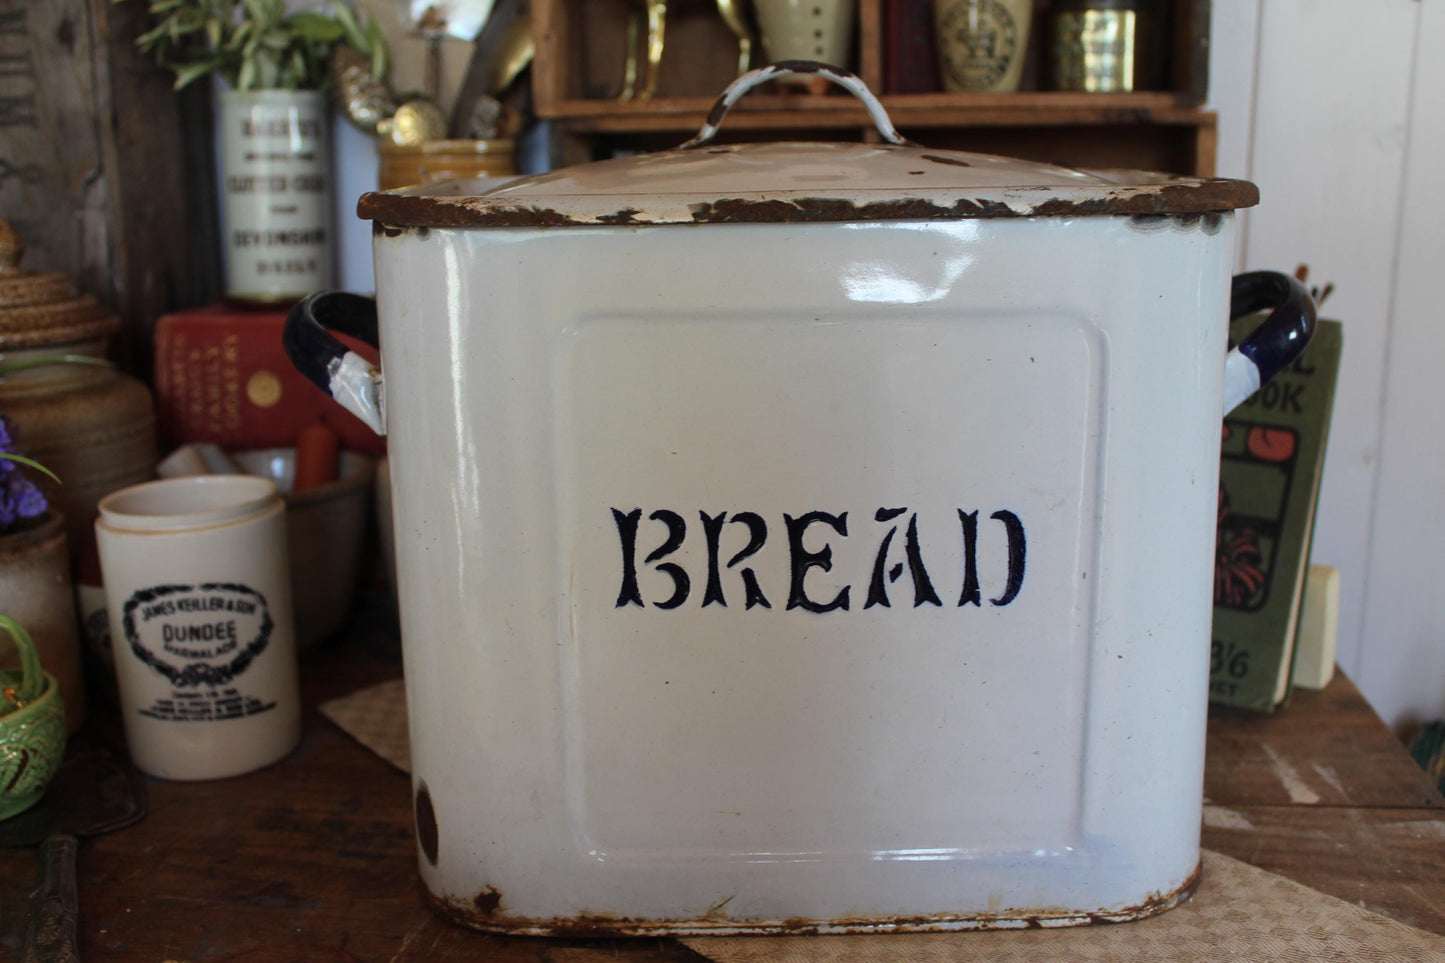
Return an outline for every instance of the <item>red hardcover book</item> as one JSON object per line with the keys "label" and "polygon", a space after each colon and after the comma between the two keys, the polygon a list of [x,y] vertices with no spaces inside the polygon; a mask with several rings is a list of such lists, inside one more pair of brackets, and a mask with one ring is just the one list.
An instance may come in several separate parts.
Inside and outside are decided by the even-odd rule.
{"label": "red hardcover book", "polygon": [[891,94],[926,93],[942,90],[938,65],[933,14],[933,0],[885,0],[884,11],[884,92]]}
{"label": "red hardcover book", "polygon": [[[301,428],[321,421],[336,430],[344,447],[376,455],[385,451],[385,441],[299,373],[285,355],[281,335],[287,311],[245,310],[221,304],[162,316],[156,327],[154,375],[158,421],[162,436],[172,443],[213,442],[228,450],[294,446]],[[339,336],[348,347],[376,364],[377,350],[352,338]]]}

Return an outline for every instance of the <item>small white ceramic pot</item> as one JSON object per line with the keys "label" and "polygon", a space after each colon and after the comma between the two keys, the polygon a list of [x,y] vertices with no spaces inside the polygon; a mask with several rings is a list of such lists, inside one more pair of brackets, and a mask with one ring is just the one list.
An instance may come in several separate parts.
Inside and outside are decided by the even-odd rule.
{"label": "small white ceramic pot", "polygon": [[284,504],[272,481],[247,475],[210,475],[167,479],[126,488],[102,499],[95,527],[104,580],[123,724],[132,761],[145,773],[167,779],[212,779],[241,774],[275,762],[293,749],[300,737],[300,709]]}

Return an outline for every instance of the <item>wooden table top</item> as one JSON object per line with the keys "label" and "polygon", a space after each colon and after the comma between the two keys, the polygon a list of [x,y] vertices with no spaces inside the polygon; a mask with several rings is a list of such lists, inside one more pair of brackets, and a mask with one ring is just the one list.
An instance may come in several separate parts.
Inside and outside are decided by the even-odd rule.
{"label": "wooden table top", "polygon": [[[82,843],[80,854],[81,948],[85,958],[112,960],[296,960],[431,961],[447,959],[701,961],[707,959],[672,939],[589,941],[492,937],[456,927],[433,916],[420,899],[413,842],[409,779],[318,715],[317,704],[401,673],[394,628],[375,610],[361,638],[303,662],[305,713],[303,745],[282,763],[244,777],[204,783],[148,782],[149,812],[141,824]],[[1340,675],[1324,692],[1298,691],[1288,709],[1268,717],[1216,711],[1209,722],[1203,845],[1414,926],[1445,935],[1445,803],[1350,682]],[[35,858],[32,850],[9,853],[0,887],[0,959],[18,958]]]}

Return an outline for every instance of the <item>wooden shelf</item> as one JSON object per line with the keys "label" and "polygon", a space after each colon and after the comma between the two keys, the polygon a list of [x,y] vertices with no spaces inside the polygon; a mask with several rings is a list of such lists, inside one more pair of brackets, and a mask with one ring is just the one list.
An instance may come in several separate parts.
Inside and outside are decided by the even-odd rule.
{"label": "wooden shelf", "polygon": [[[1033,92],[1010,94],[955,94],[939,93],[883,96],[882,101],[897,126],[1066,126],[1128,123],[1194,124],[1203,113],[1189,104],[1186,98],[1171,92],[1084,94],[1065,92]],[[711,98],[658,98],[643,105],[615,100],[568,100],[538,108],[538,116],[565,121],[574,130],[608,131],[689,129],[700,125],[715,100]],[[756,129],[790,125],[845,128],[870,126],[865,109],[852,97],[775,94],[754,94],[741,101],[728,113],[727,128]]]}
{"label": "wooden shelf", "polygon": [[[1078,166],[1136,167],[1203,176],[1214,173],[1216,116],[1199,108],[1205,89],[1203,52],[1207,50],[1209,0],[1173,0],[1175,33],[1172,89],[1104,94],[1030,90],[1013,93],[946,93],[886,94],[881,98],[895,125],[906,135],[938,148],[956,146]],[[657,149],[674,145],[680,135],[696,132],[736,69],[736,42],[707,3],[674,0],[670,7],[659,96],[647,101],[619,101],[629,0],[533,0],[532,15],[538,50],[533,79],[537,115],[555,123],[568,162],[624,151]],[[719,139],[748,139],[789,129],[811,137],[823,132],[840,139],[870,139],[876,135],[863,107],[847,93],[831,90],[825,93],[754,93],[743,99],[729,114]],[[860,0],[858,54],[853,66],[876,92],[884,89],[883,0]]]}

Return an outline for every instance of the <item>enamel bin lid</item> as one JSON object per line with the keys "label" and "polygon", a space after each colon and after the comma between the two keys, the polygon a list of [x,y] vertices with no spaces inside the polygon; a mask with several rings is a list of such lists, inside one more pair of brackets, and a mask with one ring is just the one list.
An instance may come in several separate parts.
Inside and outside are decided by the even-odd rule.
{"label": "enamel bin lid", "polygon": [[[358,210],[360,217],[399,227],[463,227],[688,224],[742,222],[839,222],[1098,215],[1194,215],[1254,206],[1258,191],[1249,181],[1171,176],[1135,171],[1090,172],[969,152],[928,149],[908,142],[897,133],[880,104],[856,76],[797,62],[773,65],[741,76],[723,95],[698,136],[678,149],[569,167],[478,193],[476,181],[454,181],[363,195]],[[885,143],[778,142],[719,145],[710,143],[729,107],[751,88],[784,73],[821,73],[849,89],[864,102]]]}

